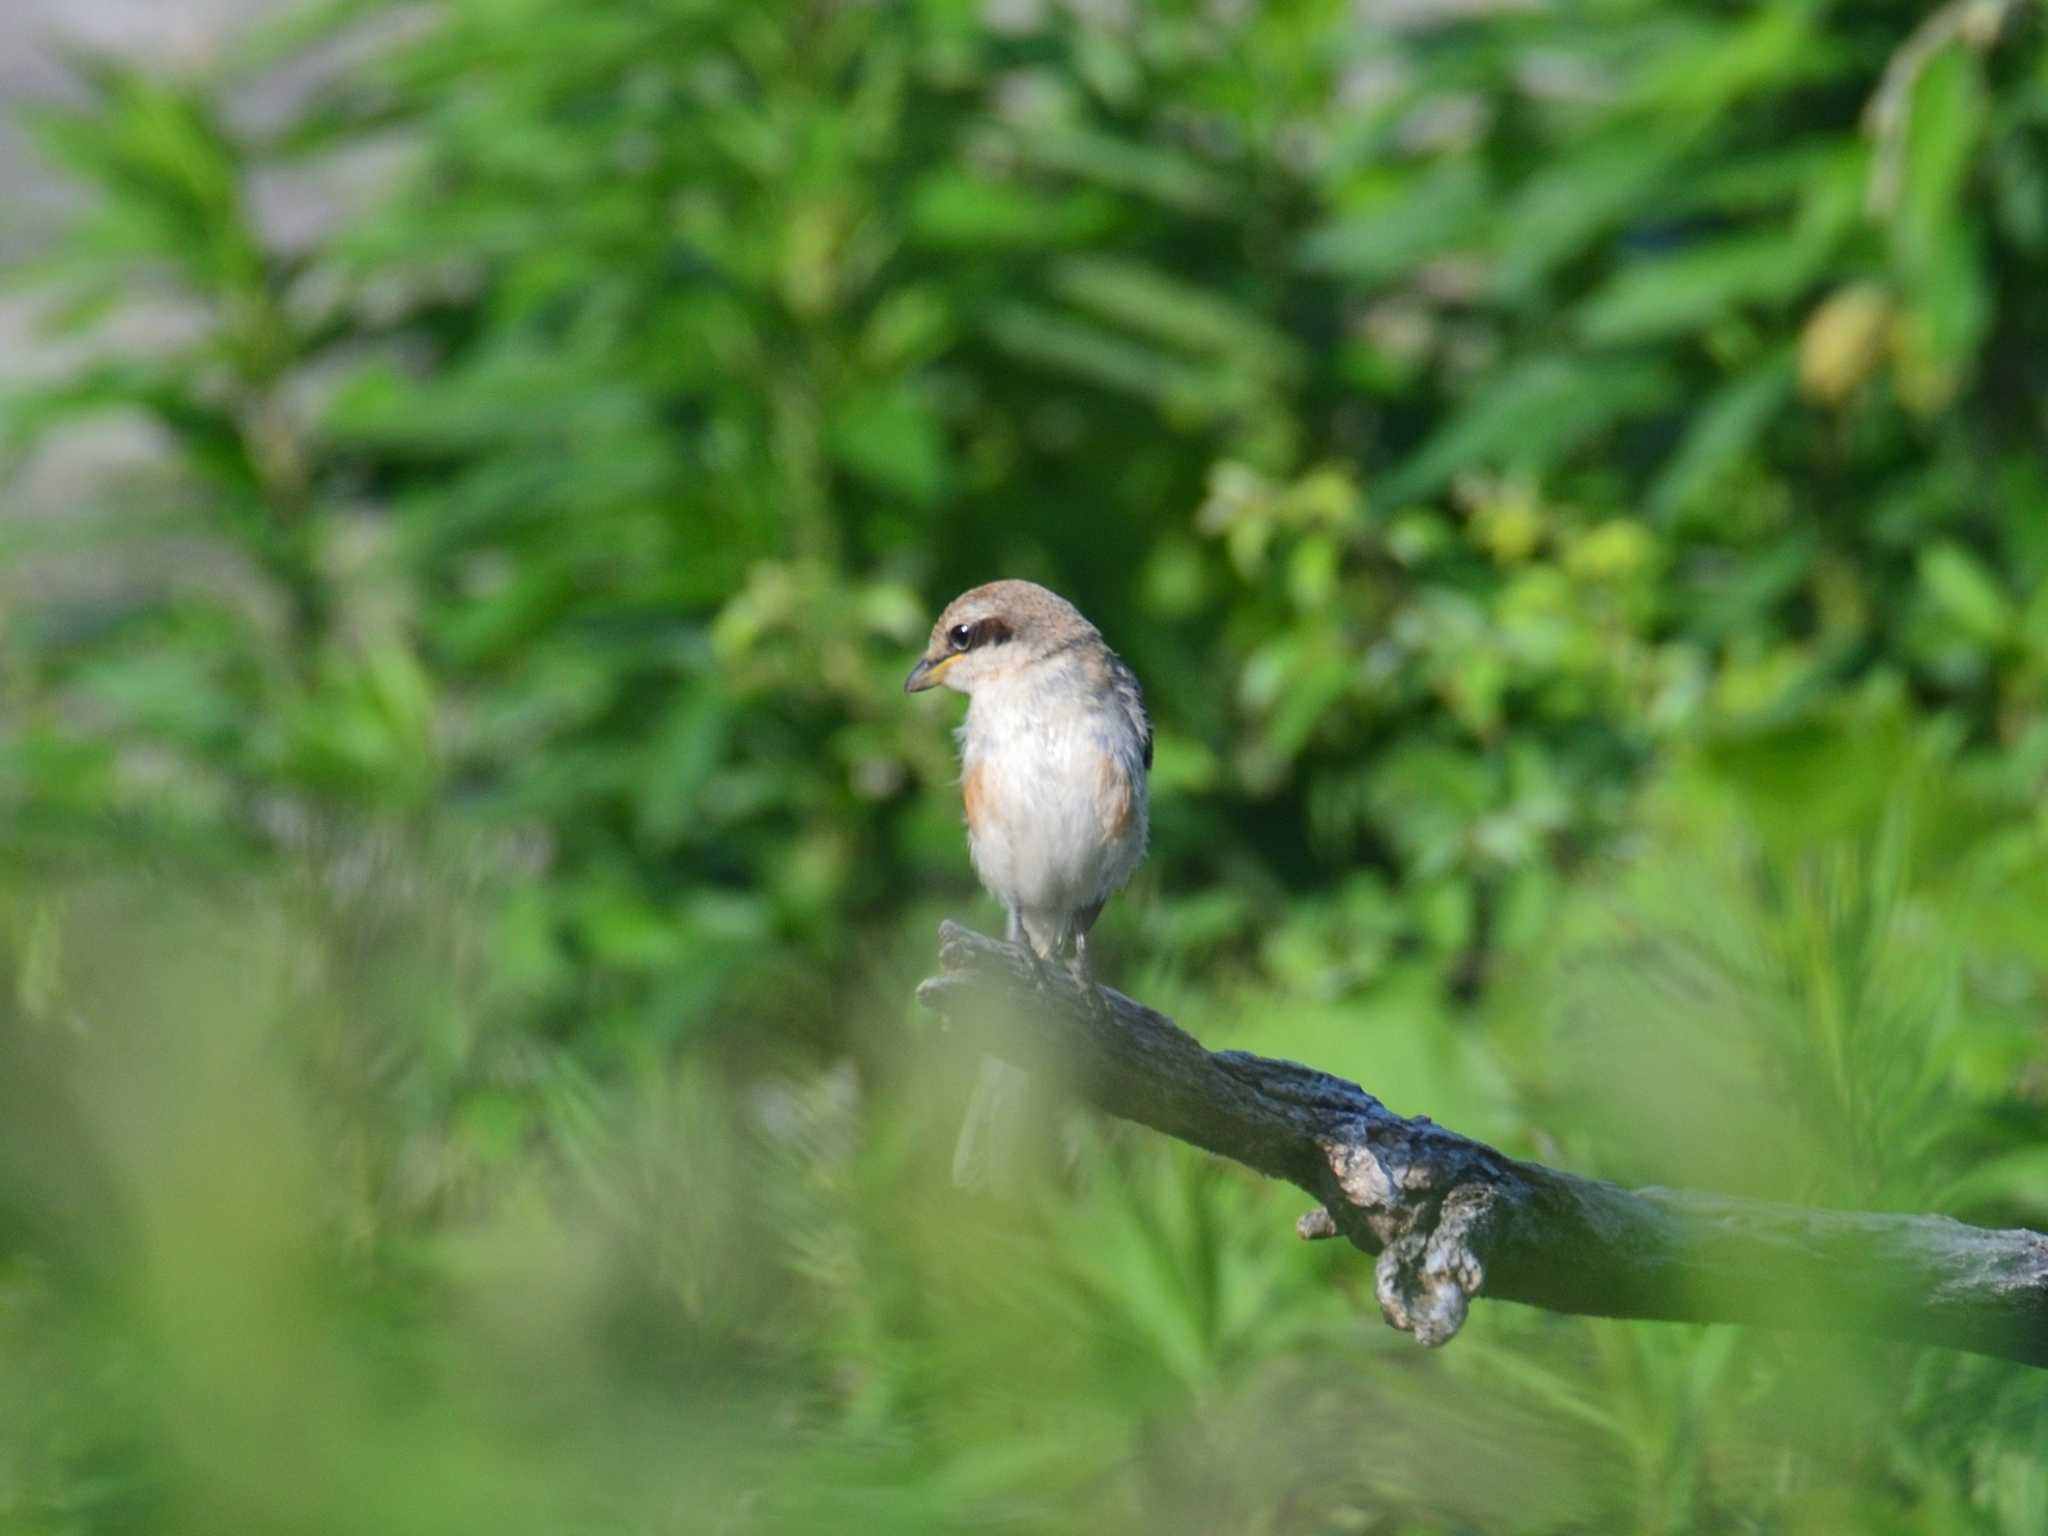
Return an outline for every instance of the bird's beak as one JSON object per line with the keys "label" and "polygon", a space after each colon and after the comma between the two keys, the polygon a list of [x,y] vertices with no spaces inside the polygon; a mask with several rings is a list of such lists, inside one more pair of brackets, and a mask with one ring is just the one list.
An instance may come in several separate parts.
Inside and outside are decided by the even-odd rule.
{"label": "bird's beak", "polygon": [[957,658],[953,653],[939,657],[936,661],[929,657],[920,658],[906,679],[904,686],[906,694],[923,691],[938,685],[945,670]]}

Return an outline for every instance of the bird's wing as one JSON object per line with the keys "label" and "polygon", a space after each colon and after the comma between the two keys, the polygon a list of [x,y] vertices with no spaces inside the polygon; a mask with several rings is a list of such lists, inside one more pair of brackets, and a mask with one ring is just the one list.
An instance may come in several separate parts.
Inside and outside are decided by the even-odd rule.
{"label": "bird's wing", "polygon": [[1152,725],[1145,705],[1142,688],[1135,674],[1120,658],[1111,652],[1109,668],[1112,688],[1117,704],[1140,738],[1142,763],[1147,772],[1152,767],[1154,752]]}

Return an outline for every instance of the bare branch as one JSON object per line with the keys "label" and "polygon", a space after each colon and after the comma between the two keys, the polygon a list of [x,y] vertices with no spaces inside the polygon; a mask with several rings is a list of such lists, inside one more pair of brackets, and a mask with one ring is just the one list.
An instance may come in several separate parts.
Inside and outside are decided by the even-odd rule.
{"label": "bare branch", "polygon": [[1292,1062],[1205,1048],[1166,1017],[1108,988],[1094,991],[1031,966],[1021,950],[946,922],[940,929],[942,974],[921,984],[919,1000],[1016,1065],[1057,1073],[1092,1105],[1299,1186],[1321,1204],[1297,1225],[1303,1238],[1342,1236],[1376,1258],[1376,1292],[1387,1321],[1433,1347],[1454,1337],[1477,1293],[1566,1313],[1687,1322],[1734,1322],[1861,1333],[2048,1365],[2048,1235],[1974,1228],[1945,1217],[1827,1210],[1654,1187],[1633,1190],[1523,1162],[1419,1117],[1399,1117],[1355,1084]]}

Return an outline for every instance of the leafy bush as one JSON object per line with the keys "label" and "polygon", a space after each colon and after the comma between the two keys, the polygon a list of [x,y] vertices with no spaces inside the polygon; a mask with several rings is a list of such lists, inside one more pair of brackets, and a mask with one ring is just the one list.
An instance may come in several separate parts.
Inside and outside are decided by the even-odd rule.
{"label": "leafy bush", "polygon": [[[203,79],[84,60],[85,100],[35,124],[89,205],[24,273],[63,348],[0,408],[0,452],[24,470],[3,573],[12,1059],[29,1062],[0,1176],[0,1357],[28,1387],[0,1405],[23,1450],[0,1464],[0,1511],[32,1530],[245,1525],[296,1486],[309,1527],[360,1528],[353,1486],[390,1489],[380,1525],[621,1517],[641,1525],[1275,1529],[2037,1529],[2039,1390],[2020,1372],[1906,1352],[1498,1314],[1426,1361],[1379,1333],[1356,1261],[1283,1246],[1288,1200],[1172,1150],[1092,1131],[1077,1174],[1020,1210],[971,1210],[941,1176],[964,1065],[903,1017],[937,914],[972,910],[942,708],[898,691],[927,622],[953,591],[1000,573],[1039,577],[1075,598],[1144,677],[1159,729],[1153,862],[1104,923],[1114,972],[1200,1030],[1355,1072],[1396,1103],[1597,1172],[2006,1220],[2042,1220],[2040,793],[2048,751],[2048,491],[2039,451],[2047,337],[2048,61],[2037,16],[2010,1],[1565,8],[965,4],[755,6],[700,0],[347,0],[297,12]],[[148,449],[39,511],[28,493],[87,425],[114,421]],[[69,1165],[105,1168],[85,1210],[137,1212],[138,1236],[60,1241]],[[218,1399],[270,1483],[180,1429]],[[290,111],[255,114],[245,88],[282,72],[302,82]],[[316,1445],[286,1446],[284,1403],[325,1402]],[[93,980],[120,967],[165,996],[157,1013]],[[241,1317],[275,1369],[251,1379],[230,1340]],[[208,1193],[250,1168],[240,1226]]]}

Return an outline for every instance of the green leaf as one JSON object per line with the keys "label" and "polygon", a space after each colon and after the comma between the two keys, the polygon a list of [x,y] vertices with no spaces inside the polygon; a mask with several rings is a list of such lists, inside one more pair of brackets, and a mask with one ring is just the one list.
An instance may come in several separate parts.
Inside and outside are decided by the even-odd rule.
{"label": "green leaf", "polygon": [[1770,612],[1806,583],[1819,547],[1812,536],[1805,532],[1778,540],[1752,558],[1734,566],[1730,576],[1701,588],[1686,628],[1703,643],[1714,643],[1750,629],[1767,630]]}
{"label": "green leaf", "polygon": [[1057,262],[1050,275],[1051,290],[1075,305],[1126,328],[1149,335],[1189,353],[1228,359],[1236,367],[1272,375],[1297,371],[1298,355],[1291,339],[1252,310],[1221,297],[1209,289],[1173,278],[1156,269],[1136,262],[1104,257],[1076,257]]}
{"label": "green leaf", "polygon": [[1475,240],[1482,235],[1494,213],[1489,186],[1479,165],[1455,159],[1418,178],[1375,181],[1360,206],[1346,211],[1339,219],[1310,231],[1301,241],[1299,262],[1307,271],[1338,274],[1365,283],[1386,281],[1445,249]]}
{"label": "green leaf", "polygon": [[1532,297],[1536,285],[1640,206],[1646,194],[1669,175],[1685,146],[1667,141],[1645,142],[1633,132],[1593,144],[1534,173],[1507,207],[1494,232],[1498,255],[1494,278],[1496,290],[1512,299]]}
{"label": "green leaf", "polygon": [[1899,209],[1893,224],[1894,250],[1901,269],[1910,276],[1922,273],[1938,259],[1937,251],[1956,220],[1988,115],[1980,69],[1972,53],[1958,41],[1938,50],[1922,67],[1914,84],[1904,135]]}
{"label": "green leaf", "polygon": [[1966,551],[1952,543],[1942,543],[1924,552],[1919,563],[1920,583],[1939,608],[1975,640],[1987,645],[1997,644],[2010,634],[2014,615],[2012,604],[1990,573]]}
{"label": "green leaf", "polygon": [[1175,149],[1092,129],[1053,128],[1018,134],[1013,148],[1024,162],[1042,169],[1062,172],[1090,184],[1138,196],[1186,213],[1215,213],[1229,208],[1231,195],[1224,181],[1199,159]]}
{"label": "green leaf", "polygon": [[1901,383],[1910,403],[1929,410],[1947,402],[1990,325],[1993,309],[1981,258],[1977,222],[1967,214],[1968,184],[1989,115],[1980,68],[1973,54],[1958,42],[1938,51],[1923,67],[1915,83],[1905,130],[1899,207],[1891,228],[1893,252],[1908,300],[1911,345]]}
{"label": "green leaf", "polygon": [[908,209],[908,228],[922,243],[944,249],[1058,246],[1084,240],[1103,230],[1115,216],[1112,202],[1098,193],[1083,192],[1052,196],[1012,183],[951,169],[931,173],[918,183]]}
{"label": "green leaf", "polygon": [[718,688],[697,683],[686,686],[680,698],[666,710],[647,744],[636,790],[638,821],[643,832],[666,846],[684,839],[701,815],[701,796],[725,749],[730,719],[727,701]]}
{"label": "green leaf", "polygon": [[1666,49],[1639,81],[1639,103],[1703,114],[1723,112],[1745,98],[1773,89],[1782,90],[1832,71],[1842,47],[1830,39],[1816,36],[1813,12],[1805,5],[1778,3],[1749,8],[1740,21],[1704,23],[1685,47]]}
{"label": "green leaf", "polygon": [[1577,330],[1589,342],[1612,345],[1642,342],[1696,330],[1746,303],[1782,304],[1811,283],[1824,253],[1811,250],[1795,231],[1772,230],[1764,233],[1724,238],[1673,255],[1645,260],[1624,269],[1582,306],[1577,315]]}
{"label": "green leaf", "polygon": [[935,502],[944,492],[949,479],[948,453],[943,430],[933,409],[908,384],[866,391],[844,402],[834,414],[829,435],[835,454],[847,467],[884,490],[900,494],[923,506]]}
{"label": "green leaf", "polygon": [[1394,501],[1430,495],[1443,487],[1456,472],[1474,466],[1539,470],[1555,465],[1621,419],[1662,408],[1672,397],[1675,381],[1660,364],[1632,359],[1591,360],[1552,356],[1525,361],[1482,388],[1378,489],[1383,500]]}
{"label": "green leaf", "polygon": [[1220,411],[1243,396],[1244,381],[1216,368],[1191,363],[1102,327],[1027,303],[1005,304],[990,315],[986,325],[997,345],[1017,357],[1120,393],[1133,395],[1175,412],[1200,417]]}
{"label": "green leaf", "polygon": [[1789,348],[1720,386],[1697,413],[1650,490],[1648,500],[1652,512],[1665,519],[1699,502],[1747,454],[1769,425],[1793,398],[1797,366]]}

